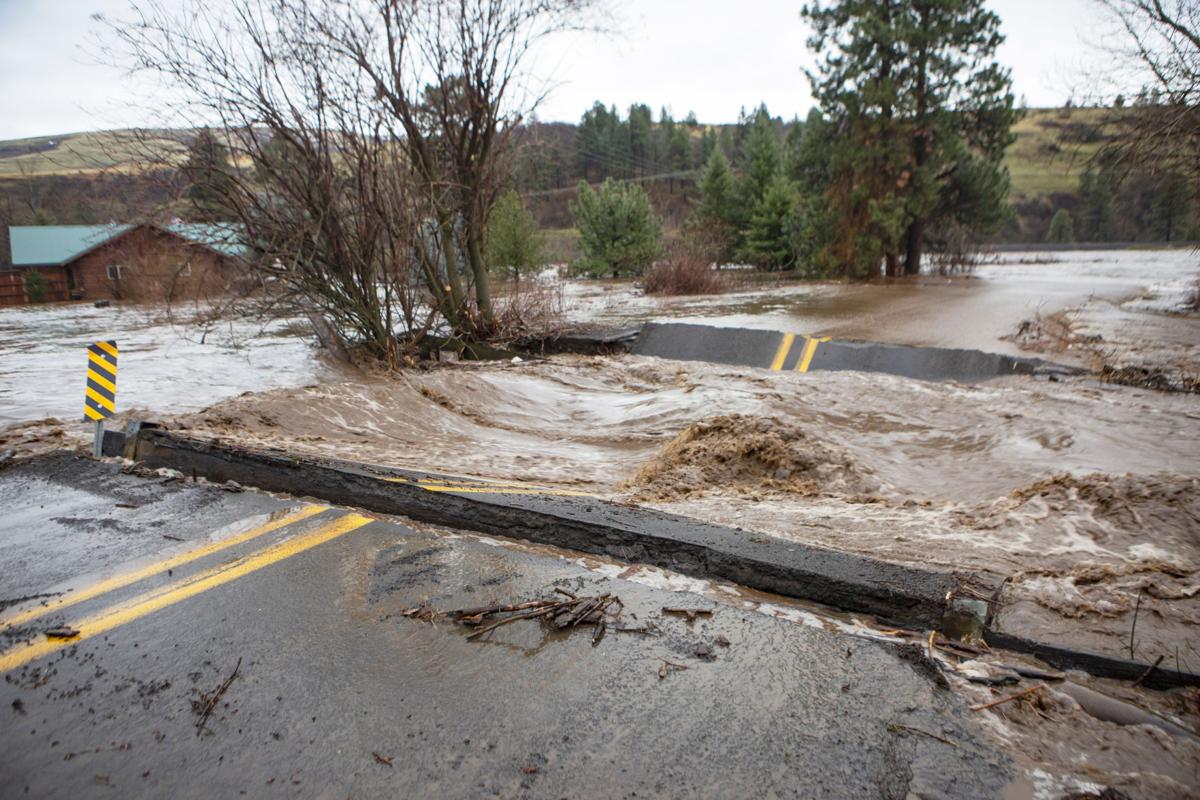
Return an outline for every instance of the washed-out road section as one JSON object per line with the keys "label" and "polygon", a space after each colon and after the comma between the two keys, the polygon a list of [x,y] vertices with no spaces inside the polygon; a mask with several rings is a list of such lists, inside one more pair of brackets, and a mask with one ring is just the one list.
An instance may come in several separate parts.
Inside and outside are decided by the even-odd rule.
{"label": "washed-out road section", "polygon": [[[3,682],[0,686],[0,783],[11,796],[235,796],[445,796],[618,797],[638,795],[847,797],[998,797],[1009,783],[1012,765],[983,741],[977,720],[951,691],[940,689],[917,657],[885,644],[836,634],[728,607],[692,622],[662,613],[663,606],[713,607],[705,599],[600,576],[553,552],[449,531],[421,529],[339,508],[164,478],[123,475],[116,466],[62,454],[13,466],[0,473],[7,514],[0,526],[0,565],[7,608],[0,612]],[[399,614],[424,600],[443,610],[544,596],[554,589],[620,595],[629,624],[657,626],[660,636],[611,632],[595,647],[588,632],[552,633],[534,621],[514,623],[474,641],[448,620],[429,625]],[[236,675],[201,731],[192,705],[224,684],[237,665]],[[49,639],[43,632],[57,625],[77,629],[76,639]],[[663,659],[687,667],[659,677]]]}

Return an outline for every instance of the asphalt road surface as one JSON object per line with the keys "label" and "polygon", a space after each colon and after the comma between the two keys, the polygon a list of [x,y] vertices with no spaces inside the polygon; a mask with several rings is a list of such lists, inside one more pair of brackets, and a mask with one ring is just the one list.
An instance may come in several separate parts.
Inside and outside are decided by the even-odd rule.
{"label": "asphalt road surface", "polygon": [[[597,574],[552,550],[465,534],[411,527],[346,509],[183,481],[121,474],[118,467],[62,454],[0,471],[0,608],[0,795],[7,797],[648,797],[1000,797],[1012,778],[1012,764],[989,745],[961,699],[939,686],[919,661],[891,647]],[[611,632],[594,647],[590,630],[552,631],[537,621],[521,621],[468,641],[468,630],[445,619],[430,623],[401,616],[422,601],[443,610],[549,596],[556,587],[578,594],[615,593],[629,626],[649,625],[658,635]],[[716,608],[695,620],[662,612],[664,606]],[[198,710],[229,681],[202,729]],[[661,673],[665,661],[685,667]]]}

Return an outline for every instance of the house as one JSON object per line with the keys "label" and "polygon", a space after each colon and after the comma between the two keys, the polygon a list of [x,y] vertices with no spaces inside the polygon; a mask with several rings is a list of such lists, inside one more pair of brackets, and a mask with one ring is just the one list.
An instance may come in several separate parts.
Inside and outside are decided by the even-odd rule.
{"label": "house", "polygon": [[229,224],[126,224],[63,226],[9,226],[9,259],[0,269],[0,306],[29,303],[30,272],[40,272],[44,280],[46,301],[117,299],[156,301],[197,298],[225,292],[235,276],[234,265],[245,253],[239,226]]}

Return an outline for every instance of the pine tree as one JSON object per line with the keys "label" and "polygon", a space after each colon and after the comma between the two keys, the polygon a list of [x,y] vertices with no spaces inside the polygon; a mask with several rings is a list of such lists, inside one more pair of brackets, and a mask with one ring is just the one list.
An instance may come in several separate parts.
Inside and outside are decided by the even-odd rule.
{"label": "pine tree", "polygon": [[486,229],[485,250],[489,270],[519,280],[520,275],[535,272],[544,266],[545,260],[542,254],[544,245],[543,238],[531,213],[527,210],[518,194],[512,189],[500,198],[492,208]]}
{"label": "pine tree", "polygon": [[[1008,185],[1003,160],[1015,114],[1009,73],[993,59],[1002,40],[998,17],[984,7],[984,0],[949,0],[910,2],[899,0],[833,0],[804,7],[803,14],[814,30],[808,46],[825,55],[816,74],[809,75],[815,97],[838,131],[840,173],[833,180],[842,186],[830,199],[847,205],[834,211],[861,228],[840,233],[843,255],[855,249],[844,245],[855,238],[877,247],[891,274],[898,272],[900,251],[904,252],[906,273],[919,272],[929,233],[943,225],[982,229],[1004,211],[984,206],[984,201],[1007,202],[994,191]],[[972,183],[957,190],[975,196],[978,219],[968,217],[942,200],[966,163]]]}
{"label": "pine tree", "polygon": [[768,186],[782,170],[782,156],[779,135],[765,104],[761,104],[749,122],[743,143],[741,164],[743,172],[743,199],[749,208],[755,207],[762,199]]}
{"label": "pine tree", "polygon": [[1167,174],[1159,183],[1150,207],[1150,232],[1157,241],[1170,242],[1183,238],[1191,220],[1191,211],[1190,194],[1186,182],[1177,174]]}
{"label": "pine tree", "polygon": [[646,175],[652,165],[653,144],[652,146],[653,125],[651,108],[644,104],[634,104],[629,107],[628,116],[629,138],[630,142],[629,155],[631,161],[641,175]]}
{"label": "pine tree", "polygon": [[1073,219],[1067,209],[1059,209],[1052,218],[1045,241],[1049,243],[1060,244],[1072,243],[1075,241],[1074,224]]}
{"label": "pine tree", "polygon": [[661,254],[661,225],[644,191],[638,184],[614,181],[610,177],[595,191],[583,181],[578,184],[578,201],[570,205],[580,236],[579,244],[581,257],[576,266],[580,271],[595,277],[615,277],[638,275]]}
{"label": "pine tree", "polygon": [[674,172],[691,169],[691,145],[687,130],[683,125],[674,125],[669,141],[670,167]]}
{"label": "pine tree", "polygon": [[706,222],[727,225],[732,225],[736,219],[737,195],[737,186],[728,162],[720,148],[716,148],[712,151],[698,185],[701,200],[697,213],[700,218]]}
{"label": "pine tree", "polygon": [[1106,242],[1112,238],[1114,220],[1114,203],[1117,192],[1117,178],[1112,168],[1104,167],[1098,170],[1089,166],[1080,177],[1080,191],[1083,201],[1080,218],[1080,236],[1083,241]]}
{"label": "pine tree", "polygon": [[703,130],[701,135],[700,150],[698,163],[706,164],[714,151],[719,148],[718,136],[714,128],[710,126],[706,126]]}
{"label": "pine tree", "polygon": [[232,192],[235,186],[235,178],[230,174],[229,151],[208,128],[200,129],[188,150],[188,156],[181,170],[190,184],[185,194],[193,204],[197,216],[203,221],[218,221],[233,217],[229,207]]}
{"label": "pine tree", "polygon": [[745,236],[745,256],[750,263],[773,270],[789,268],[795,265],[795,253],[793,245],[793,237],[796,209],[796,195],[782,174],[777,173],[768,184],[751,217]]}

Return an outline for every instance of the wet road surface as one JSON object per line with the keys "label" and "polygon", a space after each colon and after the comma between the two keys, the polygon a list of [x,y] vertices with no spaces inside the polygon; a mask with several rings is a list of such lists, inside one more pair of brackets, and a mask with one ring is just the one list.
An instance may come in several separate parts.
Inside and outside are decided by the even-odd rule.
{"label": "wet road surface", "polygon": [[[1007,759],[983,743],[978,716],[891,646],[724,607],[693,622],[661,613],[665,605],[713,607],[707,599],[597,575],[571,560],[486,539],[372,519],[348,510],[117,473],[117,468],[63,455],[12,467],[0,474],[0,487],[14,515],[0,523],[1,598],[46,594],[2,611],[0,782],[7,796],[233,796],[505,796],[558,797],[687,796],[1000,797],[1013,772]],[[443,610],[544,596],[554,589],[620,595],[629,624],[653,623],[660,636],[611,633],[594,648],[587,632],[552,633],[535,622],[518,622],[474,642],[448,620],[429,625],[399,614],[424,600]],[[201,734],[191,702],[221,686],[240,661],[237,674]],[[81,632],[76,640],[48,640],[41,631],[65,623]],[[659,678],[662,658],[687,667]]]}

